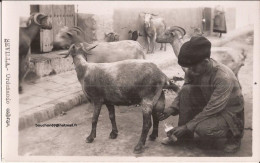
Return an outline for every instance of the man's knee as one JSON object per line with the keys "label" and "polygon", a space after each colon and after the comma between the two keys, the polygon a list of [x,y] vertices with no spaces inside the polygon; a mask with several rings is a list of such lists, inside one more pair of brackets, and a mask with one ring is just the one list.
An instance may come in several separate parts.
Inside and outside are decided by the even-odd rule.
{"label": "man's knee", "polygon": [[228,124],[227,126],[226,122],[219,122],[222,121],[226,121],[223,119],[224,120],[220,120],[217,118],[213,118],[215,119],[210,119],[200,122],[195,129],[195,132],[198,136],[208,138],[225,138],[227,135],[229,129],[228,128]]}

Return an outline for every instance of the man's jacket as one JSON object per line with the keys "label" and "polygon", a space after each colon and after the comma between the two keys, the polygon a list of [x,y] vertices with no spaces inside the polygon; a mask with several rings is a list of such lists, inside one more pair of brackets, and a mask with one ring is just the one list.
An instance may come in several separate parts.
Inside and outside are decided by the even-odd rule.
{"label": "man's jacket", "polygon": [[[241,87],[239,82],[237,78],[232,71],[226,66],[220,63],[219,63],[212,59],[210,59],[212,64],[212,68],[202,75],[198,77],[193,76],[187,71],[185,78],[189,79],[188,83],[193,85],[197,85],[201,90],[204,98],[207,103],[202,112],[198,114],[190,121],[186,125],[189,130],[194,131],[198,123],[204,120],[214,116],[223,116],[230,128],[230,129],[235,137],[242,137],[243,133],[244,125],[244,99],[241,91]],[[179,104],[180,98],[177,96],[171,106],[179,109]]]}

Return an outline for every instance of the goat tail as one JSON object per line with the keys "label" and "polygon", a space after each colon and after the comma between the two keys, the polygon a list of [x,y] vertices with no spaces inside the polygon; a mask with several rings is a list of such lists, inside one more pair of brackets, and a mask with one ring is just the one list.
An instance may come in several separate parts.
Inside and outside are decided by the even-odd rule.
{"label": "goat tail", "polygon": [[180,89],[179,86],[178,86],[174,83],[169,80],[167,80],[163,88],[164,89],[170,89],[174,91],[175,92],[179,92]]}

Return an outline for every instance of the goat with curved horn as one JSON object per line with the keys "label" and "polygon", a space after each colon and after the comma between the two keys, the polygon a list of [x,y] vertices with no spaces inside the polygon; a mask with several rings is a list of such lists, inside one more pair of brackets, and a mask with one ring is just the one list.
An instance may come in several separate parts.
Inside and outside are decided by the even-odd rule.
{"label": "goat with curved horn", "polygon": [[186,33],[185,29],[181,28],[183,27],[176,26],[172,26],[168,29],[172,30],[170,31],[177,30],[180,32],[182,32],[180,33],[184,36]]}
{"label": "goat with curved horn", "polygon": [[42,16],[41,17],[42,20],[44,18],[48,16],[41,13],[36,13],[33,17],[33,19],[35,23],[36,24],[40,26],[42,26],[42,24],[38,22],[38,19],[37,21],[38,17]]}
{"label": "goat with curved horn", "polygon": [[48,30],[52,29],[52,25],[50,20],[48,16],[44,14],[40,13],[34,13],[30,15],[30,16],[27,23],[26,24],[27,26],[19,29],[19,93],[22,93],[23,89],[22,87],[22,83],[26,75],[29,71],[29,64],[31,52],[30,53],[31,44],[32,42],[40,31],[41,29],[45,29]]}
{"label": "goat with curved horn", "polygon": [[77,43],[84,42],[85,36],[85,34],[83,30],[79,27],[75,26],[70,28],[66,26],[64,26],[55,37],[53,44],[53,49],[56,50],[62,49],[66,49],[70,47],[70,45]]}
{"label": "goat with curved horn", "polygon": [[156,41],[159,43],[170,43],[173,49],[175,55],[178,57],[179,53],[181,47],[184,42],[183,37],[186,33],[185,29],[181,27],[177,26],[172,26],[168,28],[162,33],[162,34],[157,37]]}

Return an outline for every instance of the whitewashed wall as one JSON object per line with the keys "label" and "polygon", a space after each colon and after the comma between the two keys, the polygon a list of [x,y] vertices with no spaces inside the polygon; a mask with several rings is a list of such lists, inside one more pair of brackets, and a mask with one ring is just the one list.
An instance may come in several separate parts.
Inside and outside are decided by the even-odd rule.
{"label": "whitewashed wall", "polygon": [[[236,8],[236,28],[242,27],[250,24],[254,24],[255,19],[256,15],[254,11],[256,11],[259,7],[260,1],[236,1],[234,4],[234,1],[222,1],[218,2],[214,1],[201,1],[203,2],[197,1],[190,2],[186,1],[180,2],[173,1],[159,2],[152,1],[148,2],[143,1],[142,6],[140,1],[124,2],[118,2],[108,1],[102,2],[98,1],[74,2],[65,1],[67,2],[55,2],[55,4],[76,4],[75,9],[80,13],[88,13],[102,15],[113,14],[113,8],[142,8],[146,7],[149,8],[158,8],[158,6],[164,8],[183,7],[181,8],[206,7],[214,7],[217,5],[221,5],[227,8],[233,7]],[[13,6],[17,8],[17,14],[24,16],[29,16],[30,10],[29,2],[16,2],[18,3],[22,3],[23,5]],[[53,2],[49,1],[44,4],[50,4]],[[43,4],[43,2],[39,2],[39,4]],[[33,4],[37,4],[35,1]]]}

